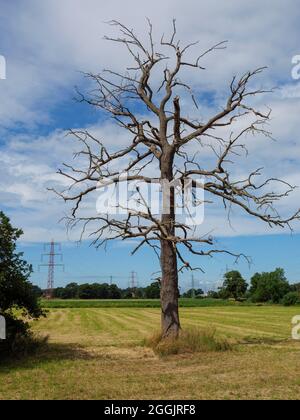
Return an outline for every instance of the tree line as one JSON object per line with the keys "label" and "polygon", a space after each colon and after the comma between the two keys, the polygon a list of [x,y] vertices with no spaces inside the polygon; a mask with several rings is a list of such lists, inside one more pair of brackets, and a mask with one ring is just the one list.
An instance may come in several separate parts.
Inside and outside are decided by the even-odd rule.
{"label": "tree line", "polygon": [[[300,303],[300,283],[290,285],[282,268],[277,268],[271,272],[255,273],[250,280],[250,284],[248,284],[239,271],[229,271],[224,275],[223,284],[217,291],[209,291],[206,295],[202,289],[190,289],[179,295],[183,298],[204,298],[206,297],[225,300],[232,299],[239,301],[249,301],[255,303],[269,303],[289,305]],[[87,283],[83,284],[71,283],[65,286],[54,289],[53,293],[53,297],[59,299],[160,299],[160,283],[156,281],[145,287],[127,288],[123,289],[114,284],[102,283],[104,284],[95,283],[91,284]],[[35,291],[42,297],[43,291],[35,286]]]}
{"label": "tree line", "polygon": [[281,303],[287,306],[294,305],[300,303],[300,283],[290,285],[282,268],[278,268],[271,272],[255,273],[250,280],[250,286],[248,284],[239,271],[230,271],[225,274],[223,284],[217,292],[211,291],[208,293],[209,297],[221,299],[247,300],[256,303],[272,303],[277,304]]}
{"label": "tree line", "polygon": [[89,284],[87,283],[83,284],[71,283],[65,286],[54,289],[53,294],[53,298],[64,299],[131,299],[135,298],[144,299],[159,299],[160,295],[160,286],[158,282],[154,282],[145,287],[126,288],[124,289],[120,288],[115,284],[111,284],[105,283],[101,284],[97,283]]}

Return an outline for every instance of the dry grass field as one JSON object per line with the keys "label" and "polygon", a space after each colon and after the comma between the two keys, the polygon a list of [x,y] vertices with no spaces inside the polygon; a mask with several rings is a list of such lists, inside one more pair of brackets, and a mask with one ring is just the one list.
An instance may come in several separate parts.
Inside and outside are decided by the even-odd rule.
{"label": "dry grass field", "polygon": [[142,340],[159,328],[160,311],[155,308],[84,308],[49,309],[48,317],[35,323],[34,330],[42,335],[49,334],[49,345],[38,354],[23,360],[0,364],[0,399],[294,399],[300,396],[300,342],[290,341],[292,316],[300,313],[300,308],[286,308],[278,306],[248,307],[231,307],[181,308],[182,328],[189,326],[206,327],[216,327],[218,335],[228,338],[233,344],[233,350],[220,353],[213,352],[172,356],[160,358],[142,344]]}

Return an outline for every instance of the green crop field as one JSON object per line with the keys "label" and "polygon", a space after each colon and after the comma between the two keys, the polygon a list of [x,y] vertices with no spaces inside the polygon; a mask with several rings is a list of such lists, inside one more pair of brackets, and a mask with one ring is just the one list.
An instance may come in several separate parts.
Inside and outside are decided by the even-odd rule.
{"label": "green crop field", "polygon": [[[54,299],[52,300],[42,300],[42,306],[45,308],[111,308],[160,308],[160,299],[124,299],[112,300],[108,299],[98,300],[68,300]],[[228,300],[207,299],[200,299],[180,298],[179,303],[180,307],[197,307],[220,306],[226,306],[241,305],[240,303]]]}
{"label": "green crop field", "polygon": [[215,327],[218,335],[226,337],[233,343],[233,351],[218,353],[212,352],[171,356],[160,358],[150,349],[142,345],[142,340],[159,329],[160,313],[158,308],[57,308],[49,309],[48,316],[35,323],[33,327],[37,333],[49,335],[49,345],[36,355],[21,361],[2,362],[0,366],[0,399],[191,399],[258,399],[298,398],[300,394],[300,342],[290,340],[291,332],[291,320],[294,315],[300,314],[300,307],[287,308],[279,306],[259,306],[234,306],[181,308],[182,326]]}

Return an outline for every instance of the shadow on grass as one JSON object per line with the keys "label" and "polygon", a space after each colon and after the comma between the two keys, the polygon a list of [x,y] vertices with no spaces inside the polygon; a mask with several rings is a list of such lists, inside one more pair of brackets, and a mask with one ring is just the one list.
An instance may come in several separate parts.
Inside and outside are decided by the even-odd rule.
{"label": "shadow on grass", "polygon": [[13,356],[0,360],[0,374],[10,372],[13,370],[36,368],[46,363],[67,361],[84,360],[92,360],[100,358],[99,354],[94,354],[90,352],[86,351],[84,347],[77,344],[68,344],[46,343],[41,347],[39,348],[33,353],[20,357]]}
{"label": "shadow on grass", "polygon": [[248,336],[238,342],[238,344],[247,345],[275,345],[289,342],[291,340],[287,339],[284,339],[268,337],[256,337]]}

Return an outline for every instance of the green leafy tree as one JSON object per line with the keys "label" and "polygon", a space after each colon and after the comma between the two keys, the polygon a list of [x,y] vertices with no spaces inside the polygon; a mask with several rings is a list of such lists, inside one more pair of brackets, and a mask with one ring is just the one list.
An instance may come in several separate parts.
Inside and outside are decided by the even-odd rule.
{"label": "green leafy tree", "polygon": [[250,295],[252,300],[255,302],[268,302],[279,303],[286,294],[290,291],[290,287],[285,275],[283,268],[277,268],[275,271],[271,272],[256,273],[251,279]]}
{"label": "green leafy tree", "polygon": [[298,292],[300,295],[300,283],[293,283],[295,284],[291,284],[290,287],[290,291],[293,292]]}
{"label": "green leafy tree", "polygon": [[33,285],[32,288],[33,292],[36,296],[37,298],[41,298],[43,294],[43,293],[42,289],[38,286],[37,285]]}
{"label": "green leafy tree", "polygon": [[247,290],[248,286],[247,282],[244,280],[240,272],[238,271],[231,271],[224,274],[224,282],[219,294],[221,298],[233,298],[236,300],[240,299],[244,297]]}
{"label": "green leafy tree", "polygon": [[78,284],[74,282],[73,282],[69,284],[61,291],[61,298],[64,299],[76,299],[78,298],[79,288]]}
{"label": "green leafy tree", "polygon": [[92,286],[94,285],[88,284],[83,284],[79,286],[78,291],[78,297],[81,299],[95,299],[96,293],[95,287]]}
{"label": "green leafy tree", "polygon": [[133,296],[133,290],[130,288],[125,288],[127,289],[123,289],[122,292],[122,299],[131,299]]}
{"label": "green leafy tree", "polygon": [[64,298],[64,294],[65,288],[63,287],[58,287],[53,290],[53,297],[55,298],[62,299]]}
{"label": "green leafy tree", "polygon": [[7,324],[7,340],[1,342],[0,347],[0,353],[4,350],[9,350],[9,347],[13,345],[16,335],[21,333],[26,334],[28,330],[28,325],[21,319],[17,319],[15,308],[21,308],[23,315],[33,318],[39,318],[43,313],[39,305],[37,289],[28,281],[32,272],[32,267],[22,258],[23,254],[17,251],[17,241],[23,233],[22,230],[12,227],[9,218],[2,212],[0,212],[0,314],[5,317]]}
{"label": "green leafy tree", "polygon": [[300,303],[300,296],[299,292],[288,292],[283,298],[281,302],[284,306],[291,306],[296,305]]}
{"label": "green leafy tree", "polygon": [[117,285],[113,284],[109,286],[109,298],[112,299],[121,299],[122,293],[121,289],[117,287]]}
{"label": "green leafy tree", "polygon": [[154,282],[145,288],[145,297],[148,299],[159,299],[160,297],[160,286],[158,282]]}
{"label": "green leafy tree", "polygon": [[182,295],[183,298],[191,298],[199,296],[202,296],[204,293],[205,292],[201,289],[191,289],[189,290]]}
{"label": "green leafy tree", "polygon": [[91,293],[92,299],[109,299],[110,297],[110,286],[106,283],[101,284],[97,283],[95,283],[91,285]]}
{"label": "green leafy tree", "polygon": [[211,291],[208,291],[207,296],[208,298],[215,299],[219,299],[220,297],[220,296],[219,292],[213,290],[209,290]]}

